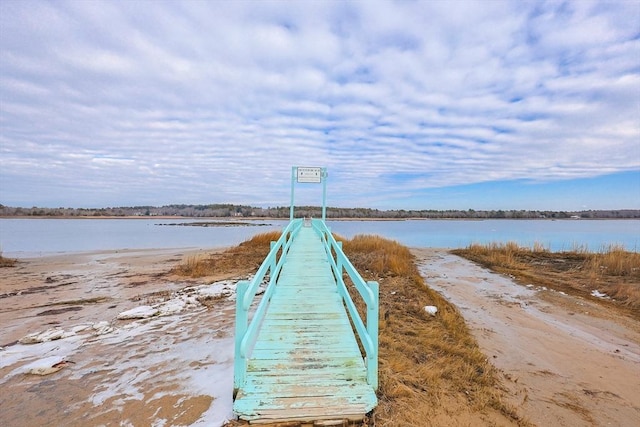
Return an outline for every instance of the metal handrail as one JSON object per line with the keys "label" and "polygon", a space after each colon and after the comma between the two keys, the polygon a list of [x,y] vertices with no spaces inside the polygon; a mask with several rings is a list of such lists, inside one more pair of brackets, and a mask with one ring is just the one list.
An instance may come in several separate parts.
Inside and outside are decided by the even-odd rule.
{"label": "metal handrail", "polygon": [[[256,340],[262,322],[275,289],[278,277],[286,258],[294,237],[299,231],[303,225],[303,219],[297,219],[290,222],[277,242],[271,242],[270,252],[264,260],[254,277],[250,280],[245,280],[237,282],[236,303],[235,335],[234,380],[234,387],[236,391],[243,386],[246,378],[247,362],[248,356]],[[248,322],[249,311],[259,287],[268,273],[269,275],[269,282],[262,298],[250,322]],[[276,256],[281,249],[280,257]]]}
{"label": "metal handrail", "polygon": [[[367,381],[374,389],[378,389],[378,328],[379,306],[379,284],[374,281],[365,282],[342,250],[342,242],[337,242],[324,221],[313,219],[312,226],[321,238],[337,284],[338,291],[342,297],[350,317],[354,325],[361,343],[364,348],[366,357]],[[367,309],[366,316],[366,326],[361,318],[343,280],[343,270],[348,275],[366,304]]]}

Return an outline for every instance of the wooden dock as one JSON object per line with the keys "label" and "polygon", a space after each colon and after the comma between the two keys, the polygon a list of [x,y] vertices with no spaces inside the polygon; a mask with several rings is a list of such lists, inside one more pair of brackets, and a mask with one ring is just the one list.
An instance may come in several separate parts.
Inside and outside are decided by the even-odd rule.
{"label": "wooden dock", "polygon": [[367,381],[367,370],[324,246],[320,236],[310,227],[302,227],[293,240],[279,275],[275,289],[251,354],[247,357],[245,382],[238,390],[234,403],[234,412],[241,419],[254,424],[299,422],[305,423],[360,422],[377,404],[375,390]]}

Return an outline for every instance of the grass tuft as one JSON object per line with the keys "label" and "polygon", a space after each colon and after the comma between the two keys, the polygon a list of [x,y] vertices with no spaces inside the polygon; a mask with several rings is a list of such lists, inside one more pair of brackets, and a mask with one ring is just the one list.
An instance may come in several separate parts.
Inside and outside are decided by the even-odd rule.
{"label": "grass tuft", "polygon": [[623,247],[614,245],[608,248],[603,252],[591,254],[587,254],[585,265],[586,269],[595,275],[604,276],[627,276],[640,278],[640,253],[626,251]]}
{"label": "grass tuft", "polygon": [[232,275],[237,275],[248,274],[256,271],[270,250],[270,242],[278,240],[281,235],[280,232],[276,231],[258,234],[236,246],[228,249],[221,253],[191,256],[186,259],[180,264],[172,269],[172,273],[182,276],[197,278],[201,277],[214,276],[222,273]]}
{"label": "grass tuft", "polygon": [[0,268],[5,267],[13,267],[17,264],[17,260],[16,259],[8,258],[5,257],[0,254]]}
{"label": "grass tuft", "polygon": [[359,265],[364,269],[372,273],[375,277],[396,276],[412,276],[417,273],[413,256],[408,248],[395,241],[385,239],[379,236],[371,235],[358,235],[350,240],[343,240],[343,249],[346,253],[351,254],[350,259],[354,266]]}

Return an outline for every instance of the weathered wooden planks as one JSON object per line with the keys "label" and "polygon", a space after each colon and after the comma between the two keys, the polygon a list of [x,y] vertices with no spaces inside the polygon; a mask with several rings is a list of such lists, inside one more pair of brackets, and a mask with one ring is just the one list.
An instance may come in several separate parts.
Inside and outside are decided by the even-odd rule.
{"label": "weathered wooden planks", "polygon": [[367,383],[365,365],[341,299],[336,290],[336,285],[321,242],[311,228],[303,228],[295,238],[280,276],[277,287],[248,363],[246,382],[239,390],[234,403],[234,411],[241,419],[256,423],[287,422],[291,421],[360,420],[377,405],[374,389]]}

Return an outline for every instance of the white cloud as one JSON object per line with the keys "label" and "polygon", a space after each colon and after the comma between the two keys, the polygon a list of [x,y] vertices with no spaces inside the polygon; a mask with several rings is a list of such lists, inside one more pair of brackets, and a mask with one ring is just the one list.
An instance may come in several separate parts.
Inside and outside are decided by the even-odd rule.
{"label": "white cloud", "polygon": [[288,203],[290,166],[319,164],[330,168],[334,205],[403,206],[403,199],[416,198],[424,189],[497,180],[548,181],[587,177],[640,169],[638,104],[640,97],[640,39],[637,32],[640,8],[636,3],[478,2],[183,2],[175,3],[119,2],[34,2],[0,2],[0,202],[11,205],[104,205],[225,202],[275,205]]}

